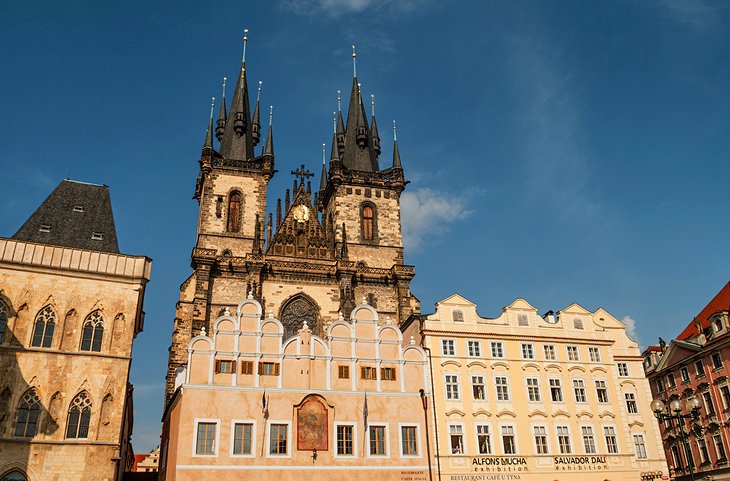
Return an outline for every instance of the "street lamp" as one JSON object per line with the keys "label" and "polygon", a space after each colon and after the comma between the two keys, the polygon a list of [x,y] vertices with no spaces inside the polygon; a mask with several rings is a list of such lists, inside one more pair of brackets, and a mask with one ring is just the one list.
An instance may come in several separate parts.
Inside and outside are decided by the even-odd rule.
{"label": "street lamp", "polygon": [[[690,473],[691,480],[695,481],[693,466],[693,459],[683,426],[685,419],[690,419],[694,422],[698,421],[700,416],[700,400],[694,397],[683,402],[677,399],[670,402],[668,412],[664,413],[666,408],[665,403],[658,399],[653,401],[650,406],[656,417],[660,423],[668,420],[671,428],[673,425],[673,420],[676,420],[681,440],[685,449],[685,456],[687,460]],[[682,409],[688,410],[688,414],[682,414]]]}

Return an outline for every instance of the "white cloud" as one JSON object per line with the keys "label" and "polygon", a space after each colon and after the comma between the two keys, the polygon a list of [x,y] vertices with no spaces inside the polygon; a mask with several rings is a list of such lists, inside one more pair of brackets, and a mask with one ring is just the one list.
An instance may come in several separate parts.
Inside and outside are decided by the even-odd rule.
{"label": "white cloud", "polygon": [[301,15],[319,15],[323,14],[333,17],[338,17],[345,14],[354,13],[382,13],[391,15],[402,13],[409,13],[428,6],[434,0],[281,0],[281,8],[288,10]]}
{"label": "white cloud", "polygon": [[664,0],[659,4],[664,8],[664,12],[673,20],[678,23],[687,25],[699,32],[704,32],[714,28],[722,24],[720,8],[724,8],[717,4],[711,4],[703,0]]}
{"label": "white cloud", "polygon": [[472,212],[468,206],[468,199],[474,196],[474,192],[467,192],[460,196],[451,195],[428,188],[420,188],[413,190],[405,191],[401,197],[401,210],[404,244],[408,250],[420,250],[426,237],[443,235],[453,223],[466,219]]}
{"label": "white cloud", "polygon": [[636,320],[629,316],[625,316],[622,321],[626,327],[626,333],[630,338],[638,343],[639,339],[638,335],[636,331]]}

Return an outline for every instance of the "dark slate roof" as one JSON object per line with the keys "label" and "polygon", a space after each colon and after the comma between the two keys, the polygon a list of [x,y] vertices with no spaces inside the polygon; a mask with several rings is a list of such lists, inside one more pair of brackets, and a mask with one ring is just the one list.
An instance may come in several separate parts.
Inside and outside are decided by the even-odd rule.
{"label": "dark slate roof", "polygon": [[[64,179],[20,228],[13,237],[14,239],[33,242],[114,253],[119,253],[119,251],[108,186],[85,183],[72,180]],[[100,233],[102,238],[98,239]]]}

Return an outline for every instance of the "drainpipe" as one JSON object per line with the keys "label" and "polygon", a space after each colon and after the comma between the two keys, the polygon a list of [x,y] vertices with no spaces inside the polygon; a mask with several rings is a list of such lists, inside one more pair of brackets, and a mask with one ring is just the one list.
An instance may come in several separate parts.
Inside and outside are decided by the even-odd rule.
{"label": "drainpipe", "polygon": [[429,473],[429,481],[433,481],[432,472],[432,466],[430,450],[430,444],[428,441],[428,402],[425,393],[424,389],[419,389],[420,395],[424,412],[425,427],[426,433],[426,444],[427,454]]}
{"label": "drainpipe", "polygon": [[[435,402],[433,402],[432,405],[434,420],[435,445],[436,449],[437,472],[439,481],[441,481],[440,454],[439,442],[438,429],[438,424],[436,415],[436,411]],[[433,372],[432,357],[430,348],[424,346],[420,346],[428,353],[430,373],[432,393],[436,394],[435,393],[434,379]],[[421,342],[423,345],[423,334],[421,337]]]}

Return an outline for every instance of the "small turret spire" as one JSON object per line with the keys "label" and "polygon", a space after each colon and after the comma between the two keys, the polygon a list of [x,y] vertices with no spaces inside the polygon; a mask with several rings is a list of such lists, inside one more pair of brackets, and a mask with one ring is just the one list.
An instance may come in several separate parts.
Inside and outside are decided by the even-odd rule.
{"label": "small turret spire", "polygon": [[242,59],[242,63],[245,64],[246,58],[246,49],[247,43],[248,37],[247,39],[248,28],[244,28],[243,33],[243,48]]}
{"label": "small turret spire", "polygon": [[376,155],[379,156],[381,152],[380,139],[377,127],[375,115],[375,106],[374,95],[371,95],[371,127],[370,131],[371,143],[373,149]]}
{"label": "small turret spire", "polygon": [[[327,176],[326,163],[324,155],[325,151],[325,144],[323,144],[323,156],[322,169],[320,181],[320,191],[324,191],[327,185]],[[336,147],[335,140],[333,137],[333,150],[332,148],[333,155],[336,151]]]}
{"label": "small turret spire", "polygon": [[338,109],[335,132],[336,143],[338,151],[337,154],[337,159],[344,152],[345,140],[346,136],[344,123],[342,115],[341,106],[341,93],[339,89],[337,92]]}
{"label": "small turret spire", "polygon": [[355,49],[355,45],[352,45],[352,49],[353,69],[353,77],[355,78],[357,77],[356,64],[356,57],[357,57]]}
{"label": "small turret spire", "polygon": [[213,150],[212,144],[213,126],[213,114],[215,97],[212,97],[208,127],[206,131],[206,134],[203,149],[206,150],[208,149]]}
{"label": "small turret spire", "polygon": [[272,125],[273,121],[273,106],[270,106],[269,120],[269,124],[266,142],[264,149],[263,155],[267,155],[274,156],[273,137]]}
{"label": "small turret spire", "polygon": [[225,130],[227,116],[226,107],[225,95],[226,83],[227,78],[224,75],[223,79],[221,105],[218,118],[216,127],[215,132],[216,137],[219,142],[222,140]]}
{"label": "small turret spire", "polygon": [[257,92],[257,98],[254,112],[252,122],[252,137],[254,145],[255,146],[259,144],[261,135],[260,129],[261,129],[260,121],[259,106],[262,87],[262,81],[259,81]]}
{"label": "small turret spire", "polygon": [[393,162],[392,169],[402,169],[398,146],[397,141],[397,137],[396,122],[397,121],[393,120],[393,133],[394,139],[393,158]]}

